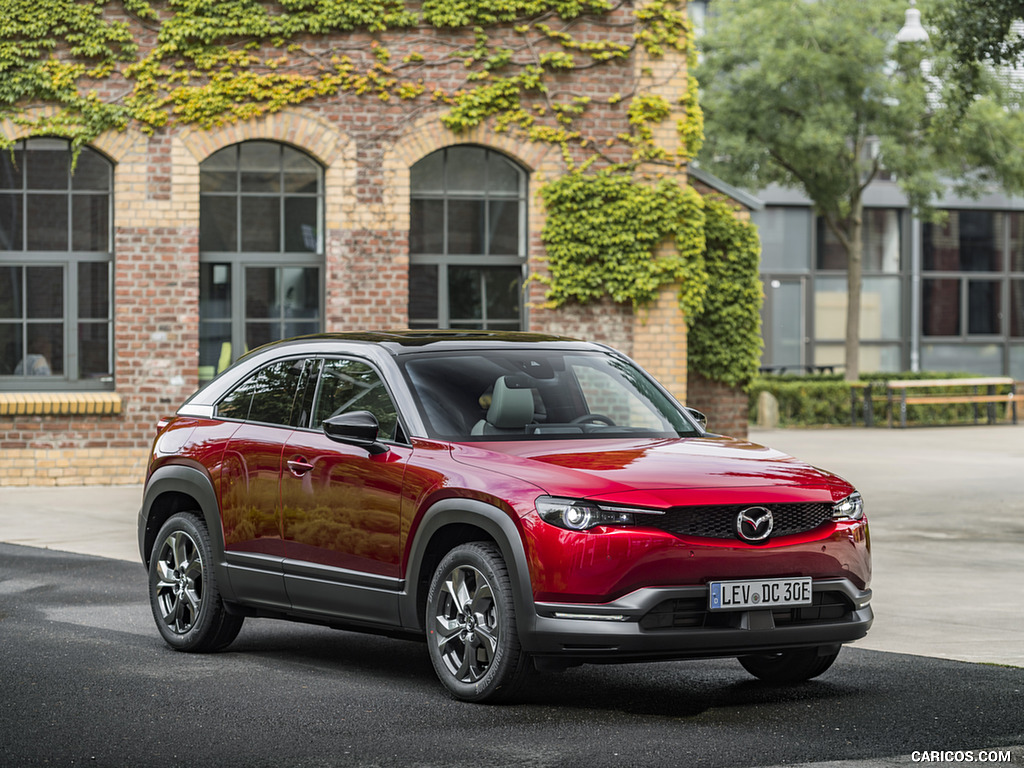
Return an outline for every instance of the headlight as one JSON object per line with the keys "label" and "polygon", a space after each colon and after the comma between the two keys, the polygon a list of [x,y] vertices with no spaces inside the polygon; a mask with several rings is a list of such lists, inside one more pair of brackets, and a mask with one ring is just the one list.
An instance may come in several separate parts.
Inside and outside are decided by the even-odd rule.
{"label": "headlight", "polygon": [[635,525],[637,515],[661,515],[663,511],[614,506],[581,500],[550,497],[541,497],[536,500],[536,509],[541,518],[549,523],[568,530],[581,531],[602,525]]}
{"label": "headlight", "polygon": [[855,492],[833,506],[833,520],[861,520],[864,516],[864,506],[862,497],[859,492]]}

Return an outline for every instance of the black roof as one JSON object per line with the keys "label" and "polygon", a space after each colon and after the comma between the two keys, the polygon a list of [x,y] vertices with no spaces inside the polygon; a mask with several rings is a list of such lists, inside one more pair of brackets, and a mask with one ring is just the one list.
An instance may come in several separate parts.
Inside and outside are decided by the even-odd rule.
{"label": "black roof", "polygon": [[314,344],[321,342],[365,343],[377,345],[397,356],[403,352],[435,345],[440,349],[455,349],[465,345],[486,346],[493,344],[520,344],[524,345],[561,343],[576,344],[588,344],[580,340],[561,336],[514,331],[452,330],[420,330],[396,329],[314,334],[271,343],[260,349],[293,344]]}

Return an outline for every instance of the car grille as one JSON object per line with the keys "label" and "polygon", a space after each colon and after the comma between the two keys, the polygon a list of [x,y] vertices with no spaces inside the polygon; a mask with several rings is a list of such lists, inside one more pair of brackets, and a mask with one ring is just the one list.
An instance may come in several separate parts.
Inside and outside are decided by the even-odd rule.
{"label": "car grille", "polygon": [[[724,628],[733,626],[736,616],[744,611],[708,611],[706,598],[669,599],[660,603],[640,619],[640,627],[649,630],[697,628]],[[812,604],[808,606],[773,608],[771,612],[776,627],[822,623],[849,620],[852,609],[851,604],[841,592],[815,592],[812,598]]]}
{"label": "car grille", "polygon": [[771,511],[774,520],[773,537],[802,533],[813,530],[832,519],[832,505],[825,503],[788,503],[784,504],[744,505],[718,505],[679,507],[671,508],[665,515],[643,521],[648,525],[680,536],[725,539],[737,538],[736,529],[736,519],[740,512],[753,506],[761,506]]}

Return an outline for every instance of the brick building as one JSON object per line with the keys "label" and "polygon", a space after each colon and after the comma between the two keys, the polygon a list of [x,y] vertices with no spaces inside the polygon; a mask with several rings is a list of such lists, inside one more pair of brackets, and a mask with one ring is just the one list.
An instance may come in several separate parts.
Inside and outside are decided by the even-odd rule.
{"label": "brick building", "polygon": [[[544,286],[528,277],[544,272],[540,183],[566,171],[561,148],[482,125],[455,133],[441,123],[445,104],[390,102],[345,91],[249,119],[208,128],[182,122],[147,133],[136,127],[102,133],[83,149],[74,167],[68,141],[39,135],[9,119],[0,125],[0,133],[19,142],[0,162],[0,485],[141,483],[155,425],[200,385],[247,350],[274,339],[310,332],[409,327],[523,329],[604,341],[635,357],[682,399],[686,397],[686,326],[671,288],[642,313],[611,303],[543,309]],[[639,47],[622,62],[558,75],[558,87],[591,100],[580,129],[599,142],[630,130],[626,108],[614,95],[638,92],[685,92],[685,60],[670,52],[653,62]],[[627,3],[600,20],[600,34],[633,43],[633,8]],[[417,48],[472,46],[473,32],[418,29]],[[455,91],[465,79],[465,65],[457,60],[430,70],[427,88]],[[347,41],[356,58],[372,56],[373,37],[354,33]],[[154,40],[133,18],[127,17],[143,55]],[[101,86],[104,99],[116,98],[126,82],[112,78]],[[326,37],[303,41],[325,55],[336,41]],[[400,38],[391,44],[394,61],[409,55]],[[625,158],[622,146],[607,150],[612,160]],[[664,141],[679,142],[673,120]],[[573,30],[585,38],[585,18]],[[685,182],[685,166],[670,170]]]}

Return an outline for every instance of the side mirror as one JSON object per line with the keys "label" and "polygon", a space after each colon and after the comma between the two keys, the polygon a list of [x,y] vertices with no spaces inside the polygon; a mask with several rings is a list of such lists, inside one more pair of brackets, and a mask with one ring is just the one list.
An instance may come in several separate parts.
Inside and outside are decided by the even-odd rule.
{"label": "side mirror", "polygon": [[706,415],[700,411],[686,406],[686,410],[691,417],[697,422],[701,429],[706,431],[707,429],[708,420]]}
{"label": "side mirror", "polygon": [[368,411],[354,411],[332,417],[324,421],[322,427],[325,434],[329,439],[340,443],[362,447],[372,455],[388,452],[389,448],[378,440],[379,424],[375,416]]}

